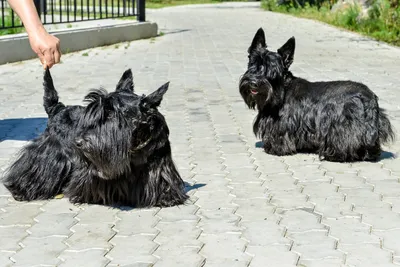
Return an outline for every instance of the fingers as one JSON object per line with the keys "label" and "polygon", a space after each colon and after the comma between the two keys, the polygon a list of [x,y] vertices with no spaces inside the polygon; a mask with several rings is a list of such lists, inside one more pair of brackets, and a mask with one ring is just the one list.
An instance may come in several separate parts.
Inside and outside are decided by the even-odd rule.
{"label": "fingers", "polygon": [[44,56],[44,60],[45,60],[44,64],[44,68],[48,67],[51,68],[55,63],[54,54],[50,49],[43,51]]}
{"label": "fingers", "polygon": [[56,40],[56,48],[54,53],[54,57],[55,63],[56,64],[60,63],[61,53],[60,45],[60,41],[57,37]]}
{"label": "fingers", "polygon": [[45,62],[46,62],[44,58],[44,55],[40,52],[38,53],[37,53],[41,63],[44,68],[46,68],[46,66]]}
{"label": "fingers", "polygon": [[[49,39],[45,40],[47,43],[45,43],[33,50],[36,51],[36,52],[39,58],[44,69],[49,68],[50,68],[54,65],[60,63],[61,53],[60,46],[60,42],[58,38],[49,35],[50,37]],[[35,43],[33,42],[32,48],[33,47],[35,46]]]}

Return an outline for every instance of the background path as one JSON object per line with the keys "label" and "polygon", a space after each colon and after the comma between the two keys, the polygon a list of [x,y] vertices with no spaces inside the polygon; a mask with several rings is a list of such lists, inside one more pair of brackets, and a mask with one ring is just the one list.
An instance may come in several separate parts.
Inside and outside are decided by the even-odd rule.
{"label": "background path", "polygon": [[[363,82],[379,95],[381,107],[386,108],[396,129],[400,129],[400,63],[400,50],[317,22],[262,11],[253,3],[168,8],[148,12],[148,19],[157,22],[163,37],[99,48],[63,56],[63,63],[54,67],[51,71],[62,101],[68,104],[79,104],[89,88],[104,86],[112,91],[125,69],[133,68],[137,93],[149,93],[169,80],[172,84],[161,106],[170,128],[173,156],[188,187],[191,201],[184,206],[162,209],[122,210],[96,206],[73,206],[66,199],[17,204],[0,185],[0,266],[141,266],[214,266],[218,267],[261,266],[281,267],[292,266],[341,266],[382,267],[400,265],[400,160],[390,158],[390,153],[397,154],[400,149],[399,141],[389,148],[379,163],[337,164],[319,161],[314,155],[278,157],[268,155],[254,145],[257,141],[252,132],[252,123],[255,113],[246,109],[238,91],[238,81],[247,64],[247,49],[257,29],[262,26],[266,32],[269,48],[276,49],[293,35],[297,43],[293,71],[296,75],[313,80],[350,79]],[[37,59],[0,67],[0,168],[4,170],[22,146],[45,128],[46,118],[42,105],[42,72]]]}

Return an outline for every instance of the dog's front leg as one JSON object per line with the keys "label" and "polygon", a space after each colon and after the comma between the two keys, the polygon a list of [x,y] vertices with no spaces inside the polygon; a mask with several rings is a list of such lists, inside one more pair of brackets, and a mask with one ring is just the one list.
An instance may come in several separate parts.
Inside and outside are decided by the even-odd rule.
{"label": "dog's front leg", "polygon": [[151,206],[168,207],[183,204],[188,198],[184,189],[184,183],[171,157],[170,148],[166,148],[165,147],[158,151],[157,156],[149,162],[149,169],[148,179],[143,189],[142,198],[140,202],[140,206]]}
{"label": "dog's front leg", "polygon": [[263,139],[264,147],[263,145],[264,150],[266,153],[278,156],[292,155],[296,153],[296,147],[294,142],[292,138],[289,137],[287,133],[286,134],[279,135],[281,134],[271,135],[265,136]]}

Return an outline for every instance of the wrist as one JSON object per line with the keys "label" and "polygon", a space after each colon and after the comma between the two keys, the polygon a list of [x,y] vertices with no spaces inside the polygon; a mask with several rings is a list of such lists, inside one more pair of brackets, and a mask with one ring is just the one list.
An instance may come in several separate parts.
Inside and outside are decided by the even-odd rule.
{"label": "wrist", "polygon": [[31,25],[30,27],[26,27],[26,31],[29,37],[30,36],[38,35],[46,33],[46,31],[43,25],[41,24],[37,24],[39,25]]}

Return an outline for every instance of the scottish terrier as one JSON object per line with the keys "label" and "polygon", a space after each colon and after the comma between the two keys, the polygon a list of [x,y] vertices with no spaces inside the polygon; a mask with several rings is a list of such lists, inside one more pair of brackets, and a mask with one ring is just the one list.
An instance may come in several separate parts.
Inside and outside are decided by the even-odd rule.
{"label": "scottish terrier", "polygon": [[168,82],[149,95],[140,96],[134,93],[133,77],[130,69],[124,72],[114,92],[108,93],[103,89],[93,90],[85,96],[86,106],[66,106],[59,101],[58,94],[54,87],[52,78],[48,69],[44,73],[44,108],[49,117],[45,132],[22,149],[18,158],[9,168],[3,180],[5,186],[17,201],[25,201],[49,199],[61,193],[68,197],[72,203],[84,203],[108,205],[143,207],[157,206],[162,207],[183,204],[188,198],[184,190],[184,184],[172,159],[169,138],[169,129],[165,119],[158,109],[164,95],[168,89]]}
{"label": "scottish terrier", "polygon": [[265,152],[271,154],[280,156],[298,153],[313,153],[318,154],[320,159],[337,162],[374,161],[378,159],[381,153],[381,144],[394,140],[394,133],[390,122],[384,111],[378,104],[378,98],[366,85],[351,81],[312,82],[294,76],[289,69],[293,61],[295,46],[295,37],[291,38],[275,52],[268,50],[266,44],[264,31],[261,27],[255,35],[248,51],[248,69],[240,79],[239,88],[240,93],[248,108],[258,110],[253,127],[254,134],[262,139]]}

